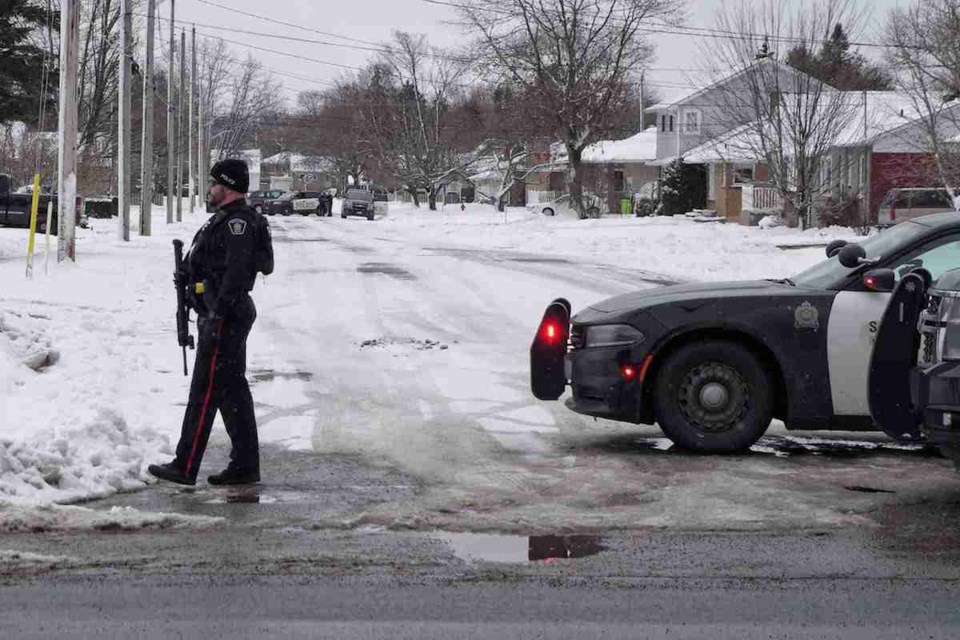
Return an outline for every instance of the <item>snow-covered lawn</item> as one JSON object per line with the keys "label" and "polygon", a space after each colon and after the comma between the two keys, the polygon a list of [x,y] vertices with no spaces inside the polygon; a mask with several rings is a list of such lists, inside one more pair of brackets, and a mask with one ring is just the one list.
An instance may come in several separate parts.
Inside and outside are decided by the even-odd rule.
{"label": "snow-covered lawn", "polygon": [[[77,264],[56,264],[54,237],[48,274],[42,254],[37,257],[32,280],[25,277],[26,232],[0,228],[0,506],[0,531],[28,527],[32,512],[40,525],[75,512],[51,512],[51,505],[76,502],[144,488],[153,482],[145,470],[148,463],[170,460],[178,436],[187,387],[175,333],[171,238],[188,240],[206,217],[203,213],[185,214],[185,222],[167,226],[162,209],[154,208],[154,237],[133,236],[129,243],[117,241],[116,220],[91,220],[92,228],[78,231]],[[855,238],[849,229],[810,230],[762,229],[677,218],[608,218],[584,221],[545,217],[515,208],[504,214],[483,206],[448,206],[437,212],[392,204],[388,215],[375,221],[328,219],[309,218],[275,221],[291,244],[277,245],[279,274],[258,285],[253,298],[269,303],[258,326],[275,321],[276,308],[285,307],[286,318],[332,316],[331,326],[347,321],[351,305],[363,304],[353,285],[337,279],[338,263],[325,264],[332,276],[303,273],[283,260],[292,247],[318,247],[312,259],[325,265],[318,234],[348,232],[356,239],[393,246],[398,256],[438,250],[509,251],[660,274],[674,280],[715,280],[789,276],[823,259],[823,245],[835,237]],[[259,386],[255,398],[276,410],[298,406],[306,394],[305,380],[296,379],[296,362],[276,362],[280,350],[255,326],[250,347],[251,370],[288,372]],[[315,446],[310,431],[324,416],[294,413],[281,416],[262,440],[300,448]],[[550,296],[536,281],[506,278],[497,275],[504,304],[522,304],[524,317]],[[451,387],[449,408],[491,425],[502,418],[482,415],[485,407],[472,395],[462,397]],[[397,342],[360,345],[375,357],[390,358],[414,348],[438,352],[440,344]],[[462,283],[450,273],[430,284],[432,296],[456,301]],[[337,424],[340,440],[324,440],[322,450],[336,452],[338,441],[352,452],[351,424]],[[377,327],[387,323],[374,319],[367,325],[350,327],[350,337],[380,338]],[[604,297],[605,289],[580,283],[580,304]],[[330,368],[356,366],[351,356],[325,353]],[[500,389],[491,383],[489,393],[528,398],[526,388]],[[121,526],[133,526],[136,517],[127,512],[115,514]],[[361,388],[357,398],[341,398],[342,406],[366,404]],[[444,379],[443,372],[418,369],[410,374]],[[109,512],[85,520],[102,527]],[[157,523],[158,514],[143,514],[142,524]],[[431,319],[452,334],[444,318]],[[530,407],[518,419],[530,421]],[[309,337],[310,323],[300,329]]]}

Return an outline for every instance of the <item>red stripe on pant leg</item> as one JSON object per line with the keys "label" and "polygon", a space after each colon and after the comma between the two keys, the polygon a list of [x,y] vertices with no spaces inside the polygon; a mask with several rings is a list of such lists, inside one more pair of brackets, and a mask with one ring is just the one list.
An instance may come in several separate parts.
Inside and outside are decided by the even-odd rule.
{"label": "red stripe on pant leg", "polygon": [[[208,388],[202,405],[199,419],[195,429],[195,433],[190,454],[188,458],[184,474],[189,476],[197,448],[202,427],[212,394],[214,383],[215,368],[218,352],[218,345],[215,344],[210,367]],[[217,333],[218,339],[224,321],[220,321]]]}

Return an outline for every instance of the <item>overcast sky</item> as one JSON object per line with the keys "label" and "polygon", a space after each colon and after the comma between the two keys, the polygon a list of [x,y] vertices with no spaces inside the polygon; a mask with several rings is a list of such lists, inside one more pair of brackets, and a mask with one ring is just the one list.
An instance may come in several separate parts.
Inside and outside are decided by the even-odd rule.
{"label": "overcast sky", "polygon": [[[362,67],[377,54],[362,48],[389,40],[394,29],[427,34],[434,45],[453,48],[470,36],[450,23],[455,17],[454,9],[419,0],[245,0],[176,0],[177,21],[196,22],[198,36],[218,35],[228,40],[234,56],[241,57],[251,54],[270,69],[299,75],[310,80],[278,76],[291,104],[298,90],[324,88],[325,84],[351,71],[348,67]],[[702,38],[694,35],[662,34],[651,38],[656,47],[656,59],[646,85],[663,95],[679,91],[696,80],[697,70],[703,67]],[[688,0],[688,27],[713,27],[720,0]],[[871,0],[871,13],[863,39],[873,39],[889,8],[906,5],[906,0]],[[257,31],[288,37],[322,41],[328,44],[305,42],[240,33],[231,30]],[[164,0],[158,10],[162,18],[169,18],[170,0]],[[265,51],[261,49],[281,51],[314,60],[299,59]],[[291,23],[300,27],[279,24],[269,20]],[[241,12],[271,19],[259,18]]]}

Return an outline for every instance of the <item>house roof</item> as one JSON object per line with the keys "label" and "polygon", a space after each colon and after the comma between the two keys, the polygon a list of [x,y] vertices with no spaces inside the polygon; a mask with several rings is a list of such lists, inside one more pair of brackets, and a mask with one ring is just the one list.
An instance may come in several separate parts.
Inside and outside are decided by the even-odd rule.
{"label": "house roof", "polygon": [[856,110],[856,114],[838,135],[837,146],[860,146],[870,143],[879,136],[915,121],[921,117],[913,99],[907,94],[895,91],[876,91],[872,92],[848,92],[847,98],[851,108]]}
{"label": "house roof", "polygon": [[[693,78],[689,77],[687,79],[690,83],[690,88],[673,91],[664,100],[645,109],[645,112],[657,112],[671,109],[702,95],[713,88],[736,78],[763,64],[771,64],[770,58],[764,58],[742,69],[733,72],[721,78],[702,83],[698,82]],[[794,70],[797,74],[802,72]],[[782,66],[789,68],[786,64]]]}
{"label": "house roof", "polygon": [[[850,111],[849,121],[839,132],[834,146],[838,147],[867,145],[879,137],[916,121],[921,116],[910,96],[899,92],[887,91],[883,92],[848,92],[843,96]],[[757,150],[762,148],[757,121],[746,124],[690,150],[683,154],[683,163],[694,164],[718,162],[750,162],[759,160]],[[656,164],[666,164],[674,159],[668,158]],[[825,104],[824,109],[833,107]]]}
{"label": "house roof", "polygon": [[322,156],[313,156],[290,152],[280,152],[262,160],[263,164],[275,165],[289,162],[290,172],[319,172],[330,168],[331,162],[329,158]]}
{"label": "house roof", "polygon": [[607,140],[594,143],[585,148],[582,155],[582,162],[594,164],[628,162],[645,162],[655,159],[657,154],[657,126],[651,126],[645,130],[628,138],[620,140]]}

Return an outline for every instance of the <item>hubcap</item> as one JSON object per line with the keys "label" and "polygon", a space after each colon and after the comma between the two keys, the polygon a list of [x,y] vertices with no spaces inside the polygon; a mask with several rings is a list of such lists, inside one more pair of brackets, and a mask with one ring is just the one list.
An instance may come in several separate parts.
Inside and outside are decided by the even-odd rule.
{"label": "hubcap", "polygon": [[702,387],[699,396],[700,402],[707,410],[716,410],[721,408],[726,405],[729,399],[729,393],[724,385],[716,383],[708,383]]}
{"label": "hubcap", "polygon": [[726,364],[711,362],[694,367],[684,376],[678,389],[677,398],[680,409],[687,421],[695,428],[704,432],[717,433],[730,430],[740,423],[750,407],[751,401],[749,387],[736,369]]}

